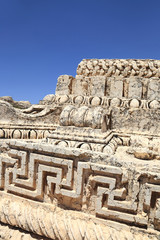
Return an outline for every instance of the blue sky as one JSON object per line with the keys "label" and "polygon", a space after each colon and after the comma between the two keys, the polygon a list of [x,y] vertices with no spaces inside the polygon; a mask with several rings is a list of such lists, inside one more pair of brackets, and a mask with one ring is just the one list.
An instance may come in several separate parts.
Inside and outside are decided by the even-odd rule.
{"label": "blue sky", "polygon": [[32,103],[38,103],[44,96],[55,92],[57,79],[59,75],[66,74],[75,76],[78,63],[85,58],[143,58],[160,59],[160,0],[80,0],[0,0],[0,96],[11,96],[16,100],[28,100]]}

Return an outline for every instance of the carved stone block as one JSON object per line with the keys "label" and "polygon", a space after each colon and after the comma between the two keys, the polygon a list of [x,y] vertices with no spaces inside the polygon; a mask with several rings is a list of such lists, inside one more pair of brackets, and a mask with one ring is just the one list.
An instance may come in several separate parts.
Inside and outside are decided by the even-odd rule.
{"label": "carved stone block", "polygon": [[123,82],[122,80],[118,80],[114,79],[115,80],[111,81],[110,93],[110,97],[112,98],[116,97],[118,98],[122,98],[123,94]]}
{"label": "carved stone block", "polygon": [[0,236],[7,240],[12,238],[41,239],[68,239],[78,240],[127,239],[156,240],[160,239],[160,121],[160,64],[160,60],[112,59],[85,59],[78,65],[76,78],[66,75],[59,76],[55,95],[51,94],[44,97],[39,104],[31,105],[27,103],[14,101],[11,97],[0,97],[0,230]]}
{"label": "carved stone block", "polygon": [[75,84],[73,89],[72,94],[76,95],[80,95],[85,96],[90,95],[90,78],[82,76],[78,76],[77,74]]}
{"label": "carved stone block", "polygon": [[68,95],[72,93],[72,86],[74,79],[72,76],[66,75],[62,75],[58,78],[56,90],[56,95],[66,95],[64,94]]}
{"label": "carved stone block", "polygon": [[133,78],[130,78],[129,82],[128,93],[128,98],[132,98],[132,99],[136,98],[137,99],[141,99],[142,93],[142,83],[139,79],[135,78],[137,79]]}
{"label": "carved stone block", "polygon": [[151,100],[160,100],[160,81],[152,80],[151,79],[148,85],[148,99]]}
{"label": "carved stone block", "polygon": [[100,96],[105,96],[106,79],[106,77],[105,76],[96,76],[91,78],[90,94],[92,96],[97,96],[102,97]]}

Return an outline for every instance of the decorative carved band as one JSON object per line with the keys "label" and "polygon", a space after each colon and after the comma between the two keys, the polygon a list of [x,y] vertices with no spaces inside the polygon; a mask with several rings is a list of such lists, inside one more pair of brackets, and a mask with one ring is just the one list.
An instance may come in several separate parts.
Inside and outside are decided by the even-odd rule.
{"label": "decorative carved band", "polygon": [[46,138],[51,131],[52,131],[56,128],[53,126],[46,127],[42,126],[43,127],[39,126],[19,125],[8,125],[3,124],[1,125],[0,126],[0,138],[17,139],[39,139]]}
{"label": "decorative carved band", "polygon": [[108,155],[109,156],[115,153],[116,150],[119,145],[129,145],[129,141],[130,137],[128,136],[121,136],[119,137],[117,133],[115,133],[112,131],[108,131],[104,133],[100,132],[96,132],[95,128],[91,130],[87,128],[82,130],[79,130],[79,128],[73,127],[68,127],[67,129],[64,127],[57,127],[57,129],[50,134],[48,136],[46,140],[47,143],[56,145],[57,146],[62,147],[77,148],[81,149],[94,151],[98,152],[102,152]]}
{"label": "decorative carved band", "polygon": [[136,76],[148,78],[155,77],[160,77],[160,61],[158,60],[148,60],[122,59],[83,59],[78,66],[77,70],[77,74],[80,75],[89,76],[104,75],[108,77],[113,76],[117,76],[122,75],[123,77]]}
{"label": "decorative carved band", "polygon": [[158,100],[148,100],[144,99],[128,98],[123,98],[102,96],[92,96],[72,95],[64,95],[58,96],[60,95],[55,95],[54,102],[53,100],[52,104],[63,105],[67,105],[68,107],[68,104],[76,106],[85,106],[92,107],[101,106],[104,108],[112,108],[116,107],[129,108],[133,108],[152,109],[159,109],[160,107],[160,101]]}
{"label": "decorative carved band", "polygon": [[[74,151],[66,148],[62,149],[52,145],[24,143],[16,141],[9,141],[10,149],[7,153],[0,154],[0,185],[1,191],[6,191],[13,194],[38,201],[46,201],[51,203],[53,199],[57,199],[59,203],[73,209],[81,210],[101,218],[108,219],[138,226],[145,228],[151,224],[158,230],[160,230],[159,200],[160,190],[159,183],[160,175],[156,173],[148,172],[135,173],[135,170],[128,169],[128,175],[123,168],[105,165],[95,163],[100,161],[104,162],[107,157],[105,154],[94,154],[90,151],[85,151],[74,149]],[[140,180],[145,174],[145,182]]]}

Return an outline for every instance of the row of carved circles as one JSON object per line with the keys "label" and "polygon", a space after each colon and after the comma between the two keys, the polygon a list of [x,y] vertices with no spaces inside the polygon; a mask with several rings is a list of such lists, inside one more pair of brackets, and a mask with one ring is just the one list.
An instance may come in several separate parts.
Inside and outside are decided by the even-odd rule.
{"label": "row of carved circles", "polygon": [[79,105],[96,106],[118,107],[139,108],[147,108],[156,109],[160,108],[160,101],[156,100],[140,100],[135,98],[131,99],[110,98],[105,97],[101,97],[95,96],[96,97],[90,96],[84,96],[80,95],[76,96],[69,95],[71,96],[65,95],[61,96],[56,96],[58,101],[58,103],[63,104],[67,103]]}
{"label": "row of carved circles", "polygon": [[85,60],[81,61],[79,65],[78,64],[77,73],[78,75],[91,76],[102,75],[109,76],[113,76],[113,75],[117,76],[121,75],[125,77],[130,76],[136,76],[149,78],[152,77],[160,77],[160,61],[156,60],[148,60],[150,61],[144,60],[123,60],[113,59],[107,60],[108,59],[103,59],[97,60],[99,59],[95,59],[91,60]]}
{"label": "row of carved circles", "polygon": [[46,138],[51,132],[48,130],[26,130],[20,129],[22,130],[16,129],[0,129],[0,138],[17,139],[39,139]]}
{"label": "row of carved circles", "polygon": [[81,142],[72,141],[62,140],[54,140],[52,144],[59,146],[57,147],[68,148],[79,148],[79,149],[95,151],[104,153],[110,155],[114,154],[116,150],[118,145],[116,141],[112,141],[108,144],[100,144]]}

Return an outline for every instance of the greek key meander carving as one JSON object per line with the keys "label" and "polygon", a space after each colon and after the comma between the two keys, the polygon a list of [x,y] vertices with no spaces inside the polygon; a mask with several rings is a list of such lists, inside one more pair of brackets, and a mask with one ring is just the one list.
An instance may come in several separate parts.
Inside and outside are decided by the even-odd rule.
{"label": "greek key meander carving", "polygon": [[[1,191],[5,191],[17,195],[37,201],[46,201],[46,196],[52,202],[53,197],[59,200],[64,196],[70,199],[71,208],[75,208],[74,201],[76,201],[79,206],[83,211],[88,212],[91,207],[92,209],[91,213],[98,217],[126,223],[146,228],[148,226],[152,224],[159,229],[159,208],[160,188],[159,184],[160,175],[150,172],[145,178],[145,183],[140,183],[141,175],[136,179],[134,179],[135,176],[126,177],[126,172],[122,168],[89,162],[84,161],[83,159],[79,160],[70,158],[56,157],[56,152],[52,146],[53,153],[47,150],[47,147],[37,144],[33,146],[25,144],[20,144],[16,143],[15,145],[11,143],[11,148],[6,156],[0,156],[0,183]],[[132,189],[128,189],[128,184],[132,183]],[[87,207],[85,203],[86,197],[89,203]],[[156,209],[153,216],[153,209]]]}
{"label": "greek key meander carving", "polygon": [[77,104],[80,106],[86,106],[90,107],[101,106],[104,108],[115,107],[137,108],[148,109],[156,109],[160,108],[160,101],[158,100],[137,99],[135,98],[122,98],[114,97],[114,98],[103,96],[99,97],[97,96],[93,96],[73,95],[63,95],[59,96],[55,95],[54,101],[52,103],[63,105],[64,104],[66,105],[71,104],[76,106]]}

